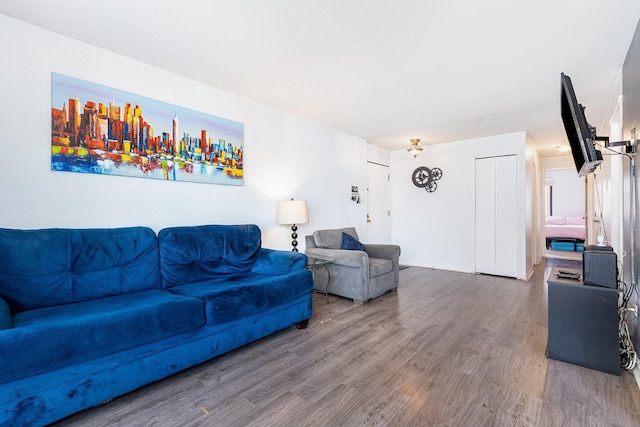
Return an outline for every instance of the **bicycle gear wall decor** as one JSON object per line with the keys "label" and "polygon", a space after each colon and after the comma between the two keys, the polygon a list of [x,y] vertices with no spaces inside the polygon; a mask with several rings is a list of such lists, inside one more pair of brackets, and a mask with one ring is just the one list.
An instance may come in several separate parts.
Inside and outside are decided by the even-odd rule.
{"label": "bicycle gear wall decor", "polygon": [[439,168],[433,168],[431,169],[424,166],[420,166],[414,170],[412,176],[412,180],[413,184],[419,188],[424,188],[428,192],[433,192],[437,189],[437,185],[436,181],[442,178],[442,170]]}

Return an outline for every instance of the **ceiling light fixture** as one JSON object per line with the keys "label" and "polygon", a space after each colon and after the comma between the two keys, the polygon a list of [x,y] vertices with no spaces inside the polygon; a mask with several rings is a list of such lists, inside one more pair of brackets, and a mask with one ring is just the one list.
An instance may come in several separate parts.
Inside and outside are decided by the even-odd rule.
{"label": "ceiling light fixture", "polygon": [[407,150],[411,155],[415,158],[420,154],[422,153],[423,149],[419,144],[420,140],[421,139],[410,139],[411,145]]}
{"label": "ceiling light fixture", "polygon": [[566,145],[562,144],[564,145],[560,145],[556,146],[556,150],[557,148],[559,152],[564,153],[569,152],[570,150],[570,146]]}

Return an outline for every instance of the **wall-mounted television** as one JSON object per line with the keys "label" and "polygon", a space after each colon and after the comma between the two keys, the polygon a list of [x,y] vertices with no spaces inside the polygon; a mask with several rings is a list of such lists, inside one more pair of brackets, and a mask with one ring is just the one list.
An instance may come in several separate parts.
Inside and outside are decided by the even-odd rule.
{"label": "wall-mounted television", "polygon": [[561,114],[567,136],[578,174],[581,177],[586,175],[595,171],[596,167],[602,163],[603,159],[601,152],[595,148],[594,142],[597,138],[595,128],[589,125],[586,119],[583,106],[577,102],[576,97],[570,77],[561,72]]}

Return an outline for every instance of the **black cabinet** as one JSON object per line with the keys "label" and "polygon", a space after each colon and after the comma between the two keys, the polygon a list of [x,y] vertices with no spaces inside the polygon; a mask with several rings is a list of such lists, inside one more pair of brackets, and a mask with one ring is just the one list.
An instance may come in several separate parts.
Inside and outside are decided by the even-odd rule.
{"label": "black cabinet", "polygon": [[[620,365],[618,327],[618,289],[584,285],[581,281],[560,278],[556,277],[558,270],[570,270],[565,268],[554,268],[548,280],[548,345],[547,354],[549,358],[558,360],[616,375],[620,375]],[[580,270],[571,270],[579,274]]]}

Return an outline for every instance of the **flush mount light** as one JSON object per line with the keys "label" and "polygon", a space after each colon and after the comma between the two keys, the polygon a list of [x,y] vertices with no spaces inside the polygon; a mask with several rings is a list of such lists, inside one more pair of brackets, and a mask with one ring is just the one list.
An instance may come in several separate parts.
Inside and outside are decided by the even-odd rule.
{"label": "flush mount light", "polygon": [[407,150],[411,155],[415,158],[420,154],[422,153],[423,149],[419,144],[420,140],[421,139],[410,139],[411,145]]}

